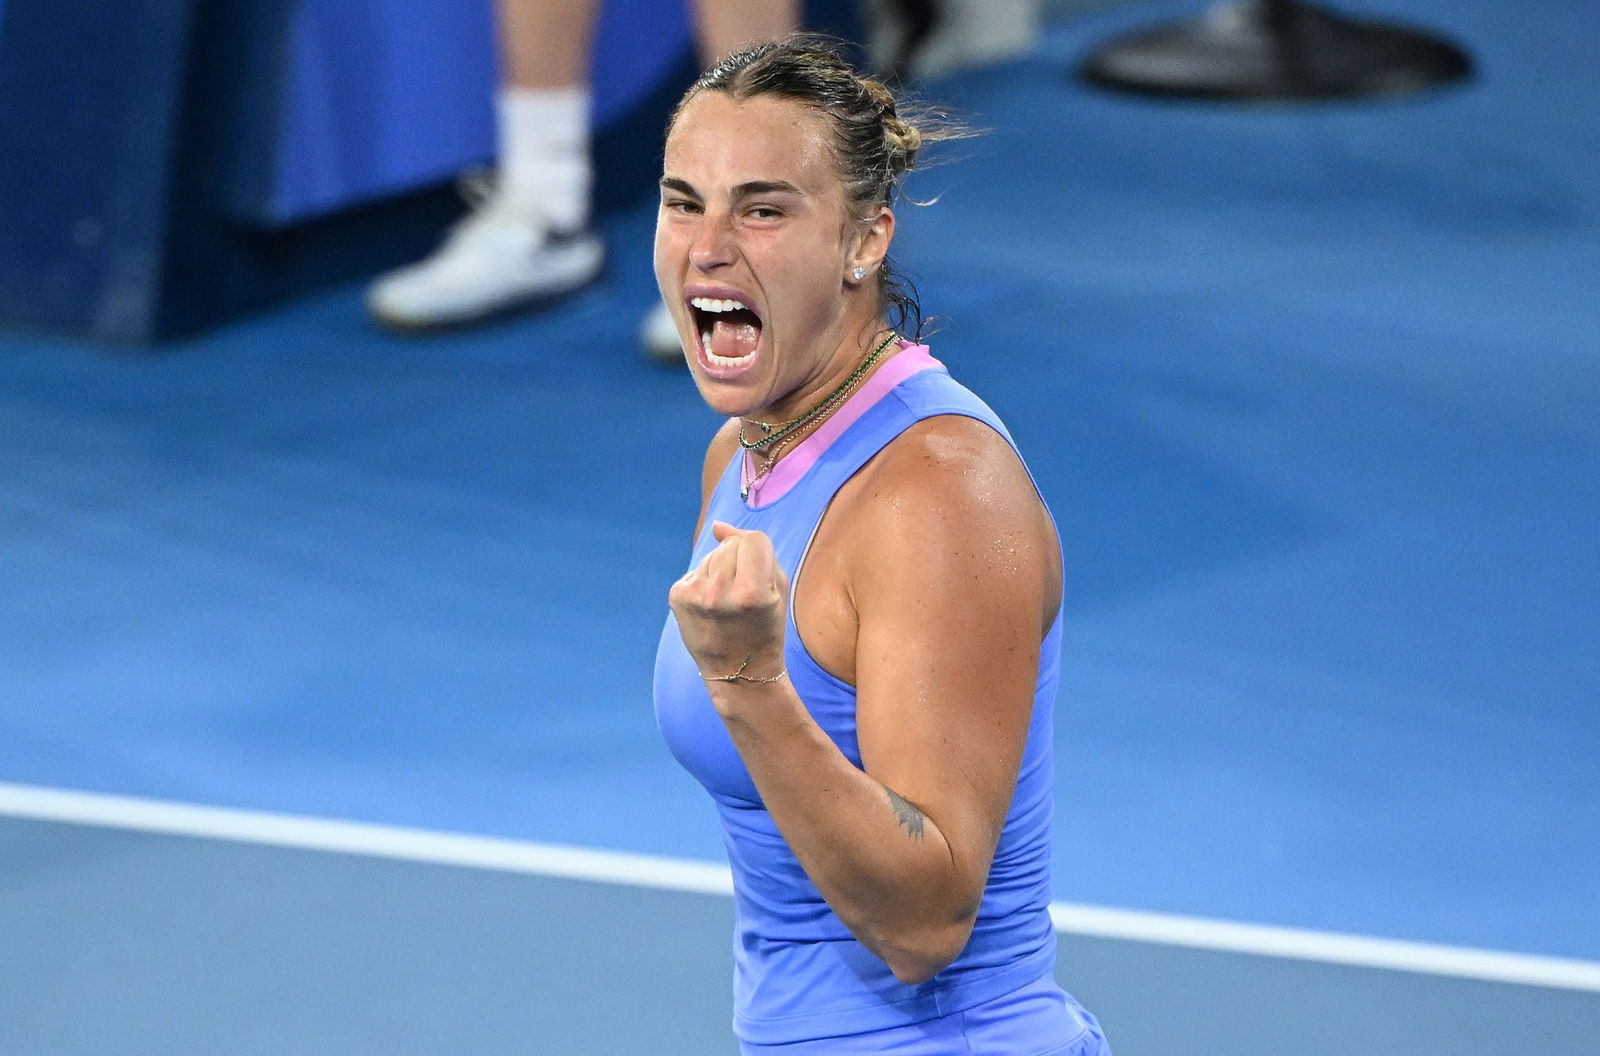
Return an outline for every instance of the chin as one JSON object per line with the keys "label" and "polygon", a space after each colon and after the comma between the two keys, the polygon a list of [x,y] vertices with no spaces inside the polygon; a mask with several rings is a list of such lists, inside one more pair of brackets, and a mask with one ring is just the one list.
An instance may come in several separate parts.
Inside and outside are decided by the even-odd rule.
{"label": "chin", "polygon": [[699,370],[694,370],[694,378],[701,397],[708,407],[720,416],[727,418],[756,415],[764,405],[748,386],[740,385],[736,386],[707,376]]}

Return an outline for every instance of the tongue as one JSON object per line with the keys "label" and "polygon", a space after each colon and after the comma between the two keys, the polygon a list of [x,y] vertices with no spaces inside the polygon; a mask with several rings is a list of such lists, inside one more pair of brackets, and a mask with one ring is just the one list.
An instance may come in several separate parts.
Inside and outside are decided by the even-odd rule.
{"label": "tongue", "polygon": [[709,350],[719,357],[738,359],[747,356],[755,351],[760,335],[760,326],[746,319],[718,319],[713,325]]}

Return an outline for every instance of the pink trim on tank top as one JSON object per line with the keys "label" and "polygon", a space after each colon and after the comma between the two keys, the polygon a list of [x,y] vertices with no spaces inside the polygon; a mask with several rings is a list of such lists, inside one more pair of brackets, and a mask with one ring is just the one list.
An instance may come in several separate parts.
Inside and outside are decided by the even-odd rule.
{"label": "pink trim on tank top", "polygon": [[[780,460],[772,472],[751,485],[746,502],[752,509],[776,501],[802,479],[807,471],[845,430],[900,383],[921,371],[942,366],[929,352],[928,346],[901,340],[899,352],[882,364],[862,386],[812,434],[801,441],[789,455]],[[756,469],[752,454],[745,452],[746,465],[751,473]]]}

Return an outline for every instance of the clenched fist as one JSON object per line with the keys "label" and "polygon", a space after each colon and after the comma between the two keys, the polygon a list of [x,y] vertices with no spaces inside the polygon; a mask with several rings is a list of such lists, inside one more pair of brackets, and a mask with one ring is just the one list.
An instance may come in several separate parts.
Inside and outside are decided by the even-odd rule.
{"label": "clenched fist", "polygon": [[720,521],[712,523],[712,533],[718,544],[699,565],[671,586],[668,599],[685,645],[704,677],[726,676],[739,671],[753,680],[763,680],[783,670],[788,577],[776,561],[770,539],[763,532],[742,530]]}

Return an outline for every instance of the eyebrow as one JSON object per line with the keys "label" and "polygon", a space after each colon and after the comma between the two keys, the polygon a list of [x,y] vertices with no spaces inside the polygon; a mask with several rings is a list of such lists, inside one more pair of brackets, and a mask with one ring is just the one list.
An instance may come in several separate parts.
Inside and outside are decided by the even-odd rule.
{"label": "eyebrow", "polygon": [[[758,180],[739,184],[734,187],[732,196],[735,200],[756,195],[782,193],[804,196],[805,192],[793,184],[786,181]],[[660,179],[660,185],[663,189],[676,191],[697,199],[703,198],[696,189],[686,181],[676,177],[667,176]]]}

